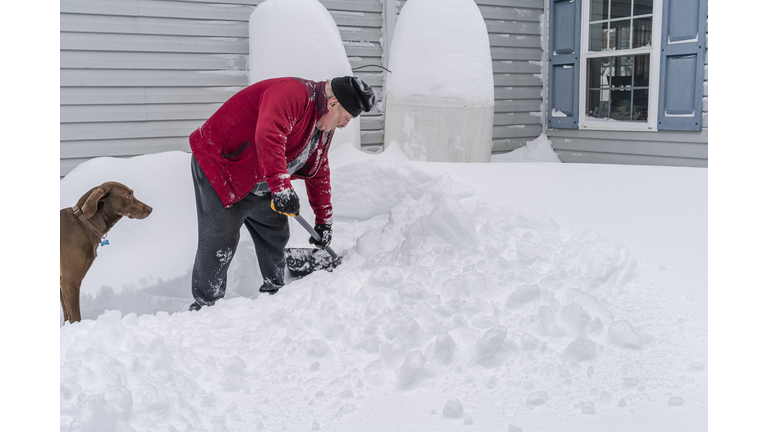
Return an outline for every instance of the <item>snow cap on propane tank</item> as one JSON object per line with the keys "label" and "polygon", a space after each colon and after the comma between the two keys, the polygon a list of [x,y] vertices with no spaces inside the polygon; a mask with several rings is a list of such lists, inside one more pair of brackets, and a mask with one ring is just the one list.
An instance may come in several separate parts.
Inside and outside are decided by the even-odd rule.
{"label": "snow cap on propane tank", "polygon": [[[353,75],[338,28],[330,14],[318,0],[266,0],[255,8],[249,19],[249,84],[268,79],[280,77],[297,77],[317,81],[323,81],[337,77]],[[336,130],[331,149],[345,142],[352,142],[356,148],[360,148],[360,119],[353,119],[344,129]]]}
{"label": "snow cap on propane tank", "polygon": [[474,0],[410,0],[403,7],[399,15],[391,44],[388,68],[393,72],[387,76],[386,94],[409,95],[419,95],[472,100],[484,105],[494,105],[494,87],[489,38],[484,20]]}
{"label": "snow cap on propane tank", "polygon": [[390,49],[389,70],[385,91],[385,120],[384,141],[385,149],[394,140],[411,160],[442,162],[490,162],[492,142],[494,103],[494,87],[489,38],[483,17],[473,0],[409,0],[402,9],[396,25]]}

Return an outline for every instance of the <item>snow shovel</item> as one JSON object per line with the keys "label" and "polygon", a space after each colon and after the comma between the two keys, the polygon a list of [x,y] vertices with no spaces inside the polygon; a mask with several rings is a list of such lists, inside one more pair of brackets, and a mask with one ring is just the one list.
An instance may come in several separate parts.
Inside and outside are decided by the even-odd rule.
{"label": "snow shovel", "polygon": [[[298,277],[302,277],[307,275],[318,269],[322,269],[331,271],[340,264],[341,259],[329,245],[326,249],[310,248],[285,248],[287,267],[292,276]],[[300,214],[295,214],[295,218],[315,240],[319,241],[321,237],[314,229]]]}

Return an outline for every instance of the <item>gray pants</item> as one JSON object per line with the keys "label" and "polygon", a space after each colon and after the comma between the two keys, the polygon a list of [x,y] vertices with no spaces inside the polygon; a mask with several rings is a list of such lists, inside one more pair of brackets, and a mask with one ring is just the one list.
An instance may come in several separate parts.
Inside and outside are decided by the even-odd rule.
{"label": "gray pants", "polygon": [[225,295],[228,268],[236,250],[240,236],[240,230],[244,223],[253,240],[261,273],[265,281],[280,286],[284,285],[285,263],[285,255],[284,250],[290,237],[288,217],[271,210],[271,194],[260,196],[250,194],[229,208],[225,208],[194,157],[192,156],[192,173],[197,209],[198,231],[198,247],[192,273],[192,294],[198,304],[210,306]]}

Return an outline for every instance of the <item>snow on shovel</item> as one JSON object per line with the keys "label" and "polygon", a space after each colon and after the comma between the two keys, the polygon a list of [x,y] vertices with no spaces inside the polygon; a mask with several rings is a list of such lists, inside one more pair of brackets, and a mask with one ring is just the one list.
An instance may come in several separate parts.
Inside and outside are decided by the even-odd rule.
{"label": "snow on shovel", "polygon": [[[310,248],[285,248],[287,268],[292,275],[298,277],[305,276],[318,269],[322,269],[331,271],[340,264],[341,259],[329,245],[326,249]],[[299,214],[291,215],[307,230],[315,240],[320,241],[321,237],[307,221]]]}

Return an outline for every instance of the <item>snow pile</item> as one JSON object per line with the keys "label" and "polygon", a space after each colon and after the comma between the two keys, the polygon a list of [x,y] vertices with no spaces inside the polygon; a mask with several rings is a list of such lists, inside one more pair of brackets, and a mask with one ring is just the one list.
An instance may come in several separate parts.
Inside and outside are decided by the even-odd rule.
{"label": "snow pile", "polygon": [[338,76],[353,75],[340,34],[334,20],[322,4],[316,0],[266,0],[255,8],[249,19],[250,50],[249,55],[250,84],[267,79],[288,76],[294,76],[317,81],[324,80]]}
{"label": "snow pile", "polygon": [[[298,77],[315,81],[324,81],[336,77],[353,75],[337,25],[325,7],[318,0],[266,0],[255,8],[249,19],[249,67],[251,84],[267,79],[279,77]],[[360,148],[360,119],[353,119],[345,128],[336,131],[331,148],[344,143],[351,142],[355,148]]]}
{"label": "snow pile", "polygon": [[551,143],[546,134],[542,133],[541,135],[532,141],[528,141],[525,146],[519,148],[507,153],[492,155],[492,162],[529,162],[533,161],[540,162],[554,162],[559,163],[560,161],[557,155],[552,148]]}
{"label": "snow pile", "polygon": [[[62,205],[78,193],[116,174],[156,210],[149,219],[120,221],[110,234],[117,240],[103,249],[84,285],[84,301],[91,304],[83,322],[60,328],[61,430],[195,430],[218,431],[289,430],[462,430],[472,424],[484,430],[594,430],[602,421],[621,422],[623,430],[658,430],[667,418],[676,418],[686,431],[706,428],[706,298],[669,296],[669,281],[650,272],[623,243],[593,231],[565,229],[547,213],[517,210],[509,205],[513,198],[467,205],[494,176],[489,171],[504,164],[478,164],[475,173],[486,172],[468,184],[456,182],[450,173],[458,165],[402,162],[395,146],[378,156],[365,155],[347,145],[332,153],[335,217],[333,247],[343,255],[343,264],[331,273],[321,271],[291,282],[275,296],[258,295],[259,276],[249,235],[244,232],[230,272],[226,298],[198,312],[185,311],[191,300],[188,275],[194,250],[195,233],[175,231],[178,226],[189,228],[195,217],[188,154],[175,152],[129,159],[100,158],[84,163],[61,181]],[[165,228],[163,257],[152,257],[170,267],[163,277],[149,276],[150,263],[142,261],[158,243],[158,228]],[[134,304],[108,301],[109,295],[143,301],[152,314],[135,313]],[[307,234],[293,226],[294,243],[306,243]],[[129,276],[112,272],[129,266],[135,281],[120,286]],[[110,260],[110,254],[122,254],[120,264]],[[170,204],[159,197],[178,194]],[[96,310],[108,304],[113,311]]]}
{"label": "snow pile", "polygon": [[392,40],[389,68],[392,72],[387,81],[386,90],[387,94],[406,95],[420,95],[471,100],[480,105],[494,105],[492,68],[489,39],[484,20],[476,4],[471,0],[409,0],[403,7],[399,15]]}

